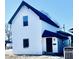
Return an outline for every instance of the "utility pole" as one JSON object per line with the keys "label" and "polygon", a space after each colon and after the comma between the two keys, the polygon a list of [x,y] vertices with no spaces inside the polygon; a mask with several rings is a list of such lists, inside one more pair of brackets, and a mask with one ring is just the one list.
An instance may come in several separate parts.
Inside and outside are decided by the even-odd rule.
{"label": "utility pole", "polygon": [[65,31],[65,24],[63,24],[63,31]]}

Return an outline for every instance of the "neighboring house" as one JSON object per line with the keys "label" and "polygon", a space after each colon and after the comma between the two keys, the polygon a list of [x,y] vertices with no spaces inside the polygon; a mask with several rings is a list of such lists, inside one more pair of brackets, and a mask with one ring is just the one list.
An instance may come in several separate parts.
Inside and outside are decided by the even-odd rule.
{"label": "neighboring house", "polygon": [[[68,40],[68,37],[60,34],[56,32],[59,31],[60,31],[60,26],[54,22],[47,16],[41,12],[37,10],[25,2],[23,0],[21,4],[12,17],[9,22],[10,25],[11,23],[12,38],[13,50],[14,54],[30,54],[37,55],[48,54],[57,55],[61,55],[63,53],[63,49],[65,46],[63,46],[63,40]],[[65,45],[67,46],[69,45]]]}

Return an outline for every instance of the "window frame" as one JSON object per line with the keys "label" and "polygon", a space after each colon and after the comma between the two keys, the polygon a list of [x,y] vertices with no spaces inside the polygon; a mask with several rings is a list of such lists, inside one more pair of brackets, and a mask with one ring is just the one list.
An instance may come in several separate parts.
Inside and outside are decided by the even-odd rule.
{"label": "window frame", "polygon": [[24,38],[23,41],[23,48],[28,48],[29,46],[29,39]]}
{"label": "window frame", "polygon": [[28,16],[23,16],[23,26],[28,26]]}

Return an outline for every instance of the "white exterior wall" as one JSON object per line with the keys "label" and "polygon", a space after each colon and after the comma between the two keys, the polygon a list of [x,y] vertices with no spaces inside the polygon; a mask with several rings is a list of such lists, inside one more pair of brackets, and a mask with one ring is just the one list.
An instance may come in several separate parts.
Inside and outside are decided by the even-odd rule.
{"label": "white exterior wall", "polygon": [[42,32],[43,34],[44,30],[48,30],[52,32],[56,32],[60,30],[60,28],[58,28],[45,22],[43,21],[41,21],[42,25]]}
{"label": "white exterior wall", "polygon": [[45,52],[46,52],[46,37],[42,38],[42,51]]}
{"label": "white exterior wall", "polygon": [[[52,44],[56,43],[56,45],[52,45],[52,49],[53,53],[58,53],[58,38],[54,37],[52,37]],[[54,39],[55,39],[55,40],[54,41]]]}
{"label": "white exterior wall", "polygon": [[[51,37],[52,39],[52,53],[58,53],[58,39],[56,37]],[[47,50],[46,45],[46,38],[47,38],[49,37],[44,37],[42,41],[42,46],[43,44],[42,48],[43,52],[46,52],[46,48]],[[56,43],[56,45],[53,45],[53,43]],[[54,39],[55,38],[55,41]]]}
{"label": "white exterior wall", "polygon": [[[41,32],[41,27],[42,29],[41,25],[41,21],[40,21],[38,16],[32,11],[29,9],[28,10],[26,6],[23,6],[16,16],[15,17],[12,23],[12,27],[11,28],[12,34],[13,46],[13,50],[14,54],[42,54],[42,46],[41,42],[42,44],[41,39],[42,41]],[[29,47],[27,48],[23,48],[23,40],[24,38],[29,39]],[[23,16],[28,16],[28,26],[23,26]]]}
{"label": "white exterior wall", "polygon": [[[41,21],[42,25],[42,35],[45,29],[46,30],[53,32],[56,32],[60,30],[60,28],[58,28],[47,23],[43,21]],[[53,53],[57,53],[58,51],[58,39],[56,37],[52,37],[52,42],[53,43],[51,44],[56,43],[56,45],[52,45],[52,50]],[[46,52],[46,37],[43,37],[42,43],[43,47],[42,45],[42,50]],[[55,38],[55,42],[53,39],[53,38]]]}

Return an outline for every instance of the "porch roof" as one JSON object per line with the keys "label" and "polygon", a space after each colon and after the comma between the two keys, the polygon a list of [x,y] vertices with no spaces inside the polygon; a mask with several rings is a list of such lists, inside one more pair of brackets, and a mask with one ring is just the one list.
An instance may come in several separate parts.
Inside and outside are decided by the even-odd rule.
{"label": "porch roof", "polygon": [[50,32],[52,31],[45,30],[42,35],[42,37],[56,37],[60,39],[67,39],[69,38],[65,36],[58,33]]}
{"label": "porch roof", "polygon": [[65,36],[74,36],[72,34],[62,31],[57,31],[57,33],[58,33]]}

